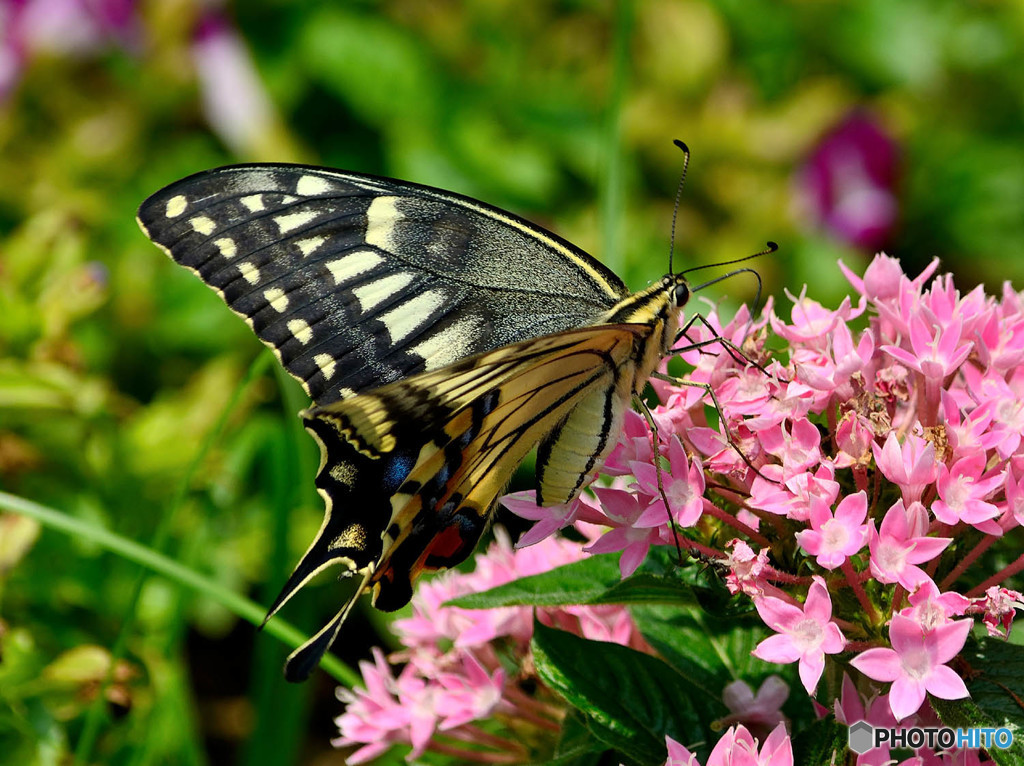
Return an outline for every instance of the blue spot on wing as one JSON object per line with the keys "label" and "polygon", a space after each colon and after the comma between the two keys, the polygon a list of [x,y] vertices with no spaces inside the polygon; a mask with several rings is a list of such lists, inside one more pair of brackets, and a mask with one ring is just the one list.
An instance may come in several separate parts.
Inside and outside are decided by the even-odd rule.
{"label": "blue spot on wing", "polygon": [[390,455],[387,459],[387,463],[383,466],[382,475],[384,484],[383,489],[389,495],[397,491],[408,476],[415,464],[415,456],[408,452],[400,452]]}

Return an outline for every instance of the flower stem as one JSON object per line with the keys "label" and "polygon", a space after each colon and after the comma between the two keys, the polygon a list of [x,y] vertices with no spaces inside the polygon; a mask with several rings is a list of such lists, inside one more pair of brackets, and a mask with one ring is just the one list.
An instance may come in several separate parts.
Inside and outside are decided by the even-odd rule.
{"label": "flower stem", "polygon": [[432,740],[428,746],[429,750],[454,757],[456,762],[469,763],[512,764],[521,762],[525,752],[495,752],[477,751],[459,747],[435,740]]}
{"label": "flower stem", "polygon": [[1024,553],[1012,563],[978,585],[968,591],[965,595],[972,598],[982,595],[987,589],[1004,581],[1008,578],[1024,570]]}
{"label": "flower stem", "polygon": [[[966,570],[981,555],[999,538],[993,535],[988,535],[975,546],[940,583],[940,589],[945,590],[951,586]],[[1006,576],[1004,572],[999,573],[1000,581]]]}
{"label": "flower stem", "polygon": [[703,510],[728,525],[732,527],[749,539],[764,547],[770,546],[769,540],[748,525],[740,521],[732,514],[726,512],[710,501],[705,501]]}
{"label": "flower stem", "polygon": [[843,572],[854,591],[862,608],[872,624],[877,624],[879,618],[877,611],[867,595],[861,583],[858,575],[849,559],[846,559],[841,566]]}

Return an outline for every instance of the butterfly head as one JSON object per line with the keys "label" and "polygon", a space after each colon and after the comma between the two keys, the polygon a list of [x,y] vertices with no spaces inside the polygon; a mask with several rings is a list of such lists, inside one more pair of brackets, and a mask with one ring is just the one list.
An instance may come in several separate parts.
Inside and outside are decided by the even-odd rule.
{"label": "butterfly head", "polygon": [[689,285],[684,275],[680,273],[678,274],[669,274],[662,278],[662,283],[668,295],[670,304],[675,308],[680,308],[686,305],[689,300],[691,292]]}

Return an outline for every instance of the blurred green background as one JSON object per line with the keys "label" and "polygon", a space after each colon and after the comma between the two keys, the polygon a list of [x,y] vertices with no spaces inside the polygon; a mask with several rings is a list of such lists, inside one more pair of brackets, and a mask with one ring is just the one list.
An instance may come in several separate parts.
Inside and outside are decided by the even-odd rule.
{"label": "blurred green background", "polygon": [[[687,265],[736,259],[777,240],[780,253],[755,262],[770,295],[808,285],[811,297],[835,306],[848,289],[835,264],[839,257],[859,272],[876,248],[901,258],[911,276],[937,255],[964,293],[984,281],[992,293],[1024,276],[1024,3],[926,0],[840,2],[651,0],[537,2],[422,0],[334,3],[261,0],[226,5],[190,0],[4,0],[0,6],[0,489],[58,509],[88,527],[113,530],[240,594],[268,603],[320,524],[321,506],[312,489],[316,452],[294,419],[302,394],[269,365],[246,377],[262,347],[214,295],[145,240],[132,219],[142,198],[179,177],[217,165],[245,161],[301,161],[405,178],[479,197],[554,229],[611,265],[636,289],[666,269],[673,196],[683,159],[670,140],[685,139],[694,155],[679,212],[678,257]],[[284,645],[239,620],[216,600],[157,576],[139,580],[140,567],[89,538],[0,511],[0,764],[240,764],[343,763],[328,744],[339,709],[329,677],[287,688],[279,674]],[[312,631],[338,606],[338,586],[327,579],[294,600],[284,617]],[[367,655],[383,622],[379,615],[363,614],[336,650],[350,665]],[[708,291],[731,302],[753,299],[755,280],[737,277]],[[111,669],[110,650],[120,639],[122,659]]]}

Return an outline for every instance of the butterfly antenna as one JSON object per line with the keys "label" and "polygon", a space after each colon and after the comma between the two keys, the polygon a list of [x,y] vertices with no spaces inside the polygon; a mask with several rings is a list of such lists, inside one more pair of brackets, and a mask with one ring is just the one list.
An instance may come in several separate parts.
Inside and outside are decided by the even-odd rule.
{"label": "butterfly antenna", "polygon": [[[692,294],[718,282],[743,273],[752,273],[758,285],[754,300],[753,307],[747,322],[747,326],[742,337],[746,337],[754,320],[755,311],[760,307],[763,288],[763,282],[759,273],[752,268],[744,267],[730,272],[690,288]],[[754,254],[738,259],[721,263],[695,267],[682,272],[688,273],[713,266],[720,266],[736,264],[776,252],[779,248],[776,243],[769,241],[764,249]]]}
{"label": "butterfly antenna", "polygon": [[[777,244],[772,241],[768,241],[765,248],[758,252],[738,259],[692,267],[681,272],[684,275],[697,271],[712,268],[719,268],[724,266],[738,264],[757,258],[774,253],[779,249]],[[750,269],[741,269],[703,284],[698,287],[691,288],[691,291],[695,291],[738,273],[745,271],[754,271]]]}
{"label": "butterfly antenna", "polygon": [[676,239],[676,230],[678,214],[681,200],[681,196],[690,160],[690,151],[685,143],[678,139],[674,139],[673,143],[684,152],[683,167],[677,187],[674,205],[671,225],[670,246],[668,274],[673,274],[673,262],[674,250]]}

